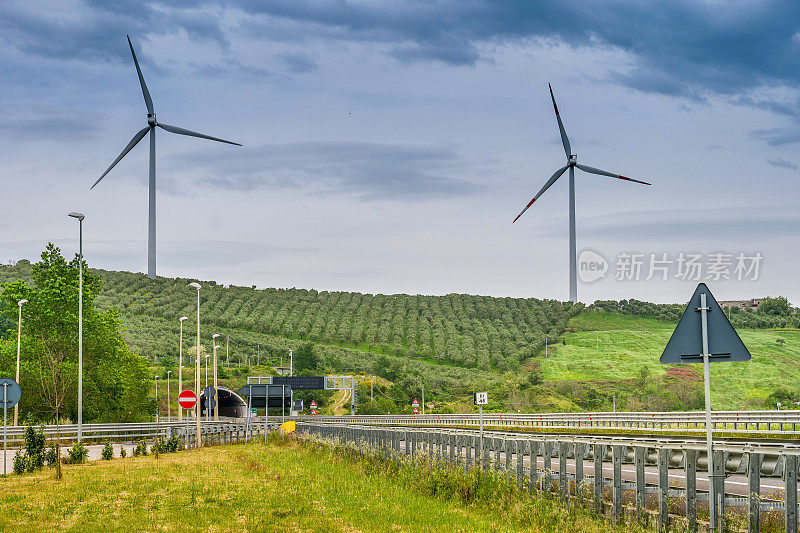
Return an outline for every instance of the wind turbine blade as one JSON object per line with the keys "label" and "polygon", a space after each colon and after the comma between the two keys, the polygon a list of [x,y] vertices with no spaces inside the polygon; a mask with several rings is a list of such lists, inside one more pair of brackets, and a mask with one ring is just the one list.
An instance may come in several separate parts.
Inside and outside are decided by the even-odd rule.
{"label": "wind turbine blade", "polygon": [[214,137],[178,127],[165,124],[160,122],[156,125],[167,131],[178,134],[197,137],[229,144],[240,146],[243,146],[238,143]]}
{"label": "wind turbine blade", "polygon": [[151,126],[147,126],[135,134],[134,136],[118,157],[114,161],[100,177],[90,188],[90,190],[94,188],[114,167],[133,147],[135,147],[148,132]]}
{"label": "wind turbine blade", "polygon": [[129,36],[126,36],[128,41],[135,65],[139,79],[147,109],[149,114],[154,114],[153,103],[149,92],[144,79],[131,41]]}
{"label": "wind turbine blade", "polygon": [[561,118],[558,110],[552,89],[552,87],[548,84],[554,109],[558,124],[560,132],[562,142],[566,155],[568,158],[572,155],[570,143],[568,138]]}
{"label": "wind turbine blade", "polygon": [[540,190],[526,206],[512,222],[516,222],[539,197],[569,168],[569,165],[563,167],[556,171]]}
{"label": "wind turbine blade", "polygon": [[576,164],[576,167],[586,172],[615,178],[647,185],[651,185],[651,183],[639,180],[634,179],[621,175],[613,173],[592,167],[580,164]]}

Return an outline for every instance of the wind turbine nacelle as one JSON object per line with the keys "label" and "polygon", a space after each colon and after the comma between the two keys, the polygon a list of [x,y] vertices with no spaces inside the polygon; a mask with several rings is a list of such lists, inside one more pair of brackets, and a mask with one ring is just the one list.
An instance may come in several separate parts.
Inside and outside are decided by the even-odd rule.
{"label": "wind turbine nacelle", "polygon": [[155,126],[157,125],[156,116],[155,114],[148,114],[147,119],[147,123],[151,126]]}
{"label": "wind turbine nacelle", "polygon": [[569,157],[569,164],[572,165],[576,164],[577,160],[577,155],[575,154],[571,154]]}

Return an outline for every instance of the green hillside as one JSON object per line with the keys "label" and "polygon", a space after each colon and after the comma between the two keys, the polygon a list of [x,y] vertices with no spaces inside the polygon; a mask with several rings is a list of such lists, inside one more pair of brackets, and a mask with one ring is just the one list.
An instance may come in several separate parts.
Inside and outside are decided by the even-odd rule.
{"label": "green hillside", "polygon": [[[620,408],[639,410],[669,409],[676,402],[675,394],[695,408],[702,408],[702,365],[660,365],[659,358],[677,322],[592,310],[574,317],[559,342],[548,349],[548,358],[542,362],[543,378],[549,381],[581,384],[588,390],[595,388],[620,393]],[[800,379],[800,330],[793,328],[768,329],[738,328],[738,332],[752,355],[751,362],[711,364],[712,404],[716,410],[727,410],[764,408],[765,399],[782,388],[792,397],[796,396]],[[646,392],[649,385],[660,390]],[[672,393],[659,398],[657,393]]]}
{"label": "green hillside", "polygon": [[[290,350],[306,349],[315,356],[314,373],[361,375],[357,398],[359,411],[380,413],[408,411],[410,398],[421,397],[424,386],[429,410],[440,412],[471,410],[471,393],[478,389],[490,391],[490,410],[611,410],[615,402],[618,409],[637,410],[702,409],[703,403],[700,365],[663,366],[657,361],[684,306],[651,304],[634,300],[597,302],[592,307],[530,298],[501,298],[455,294],[443,296],[384,295],[306,290],[224,286],[201,280],[201,325],[203,350],[210,352],[210,335],[222,334],[220,361],[231,364],[220,371],[223,384],[237,389],[248,375],[274,373],[273,367],[285,361]],[[102,290],[94,302],[99,309],[118,309],[125,327],[125,339],[133,352],[148,360],[151,370],[166,379],[166,371],[177,368],[179,316],[189,316],[184,332],[184,356],[193,354],[196,305],[194,290],[186,286],[193,280],[162,278],[150,281],[144,274],[94,270],[102,278]],[[751,363],[712,364],[714,409],[762,408],[779,400],[789,406],[798,394],[800,339],[797,314],[733,311],[731,318],[754,357]],[[0,266],[0,282],[30,277],[30,263]],[[16,324],[7,316],[0,328],[14,338]],[[324,413],[330,407],[331,396],[315,396]],[[230,339],[230,354],[226,357],[225,338]],[[545,334],[549,343],[545,358]]]}

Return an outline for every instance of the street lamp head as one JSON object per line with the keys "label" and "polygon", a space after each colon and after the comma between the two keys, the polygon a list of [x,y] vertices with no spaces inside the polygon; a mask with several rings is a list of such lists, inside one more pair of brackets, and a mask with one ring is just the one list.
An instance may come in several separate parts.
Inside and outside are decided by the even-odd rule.
{"label": "street lamp head", "polygon": [[218,349],[222,347],[220,345],[216,345],[215,344],[214,349]]}
{"label": "street lamp head", "polygon": [[221,335],[219,334],[213,334],[212,337],[212,339],[215,339]]}
{"label": "street lamp head", "polygon": [[21,307],[24,304],[28,303],[28,300],[26,299],[20,299],[22,300],[18,301],[18,305]]}
{"label": "street lamp head", "polygon": [[189,286],[194,288],[198,290],[202,289],[200,284],[196,282],[193,282],[189,284]]}
{"label": "street lamp head", "polygon": [[78,219],[79,221],[83,221],[85,217],[86,216],[82,213],[78,212],[71,212],[67,214],[69,215],[67,216]]}
{"label": "street lamp head", "polygon": [[212,356],[210,355],[205,355],[205,357],[206,359]]}
{"label": "street lamp head", "polygon": [[185,320],[188,320],[188,317],[184,316],[182,317],[180,317],[179,321],[181,322]]}
{"label": "street lamp head", "polygon": [[169,375],[172,371],[167,371],[166,373]]}

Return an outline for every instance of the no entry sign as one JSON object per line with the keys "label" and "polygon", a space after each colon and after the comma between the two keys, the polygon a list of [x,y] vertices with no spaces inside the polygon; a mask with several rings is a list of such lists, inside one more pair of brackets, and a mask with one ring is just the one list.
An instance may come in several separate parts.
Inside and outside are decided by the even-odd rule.
{"label": "no entry sign", "polygon": [[188,389],[181,392],[178,398],[179,404],[182,408],[187,409],[192,409],[196,405],[197,399],[196,394],[191,390]]}

